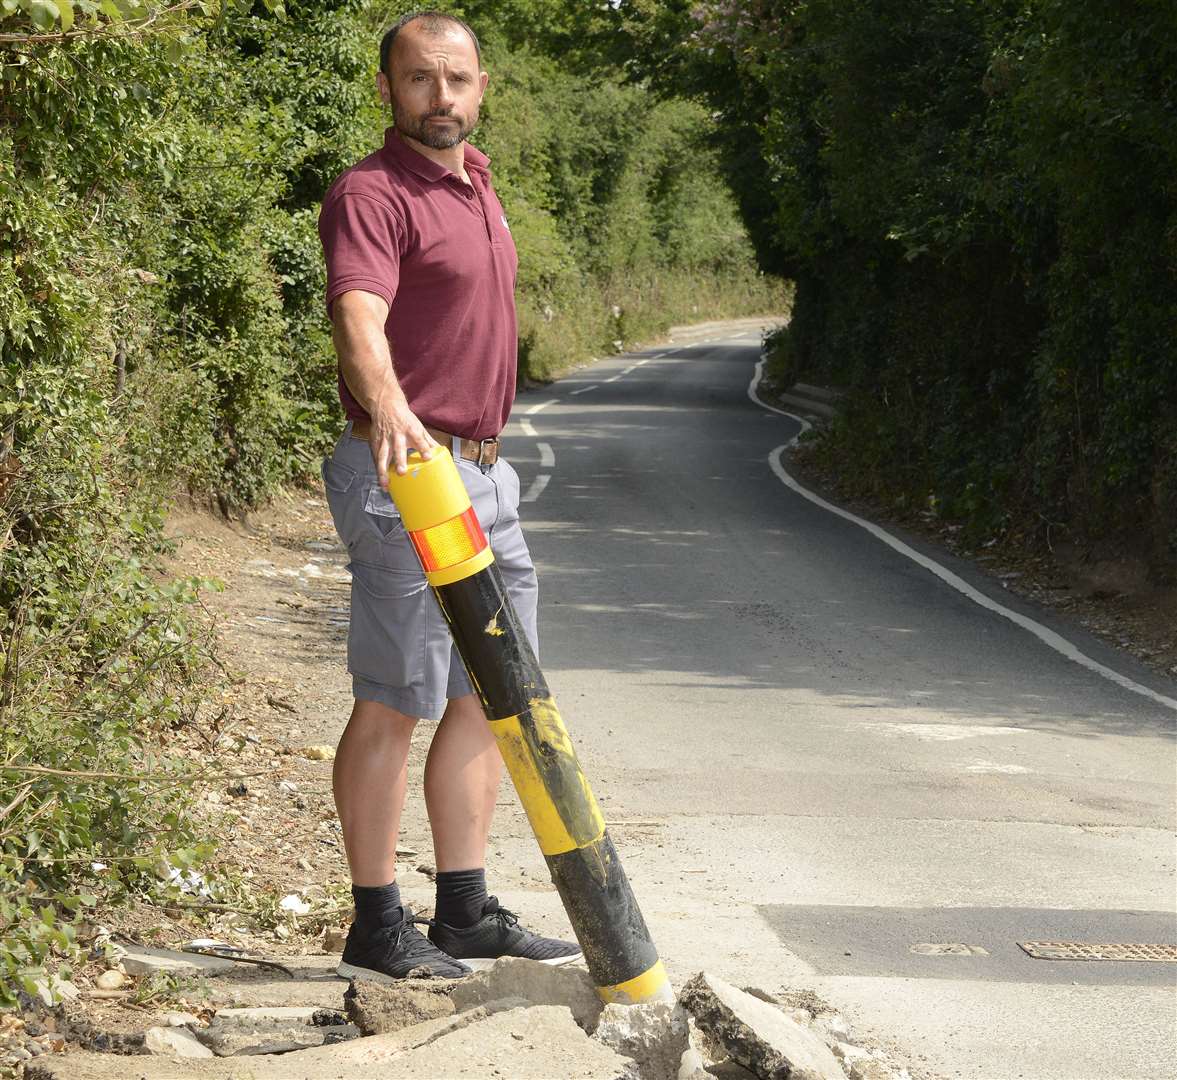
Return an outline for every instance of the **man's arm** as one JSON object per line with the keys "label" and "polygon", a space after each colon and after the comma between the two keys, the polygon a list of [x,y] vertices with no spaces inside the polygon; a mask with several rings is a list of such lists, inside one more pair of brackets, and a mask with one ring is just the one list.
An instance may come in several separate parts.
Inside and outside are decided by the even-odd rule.
{"label": "man's arm", "polygon": [[406,472],[407,447],[415,447],[424,458],[429,458],[436,443],[411,409],[395,375],[390,348],[384,330],[390,306],[382,297],[361,290],[348,290],[334,299],[332,309],[334,343],[343,377],[351,393],[371,417],[370,448],[381,484],[387,489],[390,459],[398,475]]}

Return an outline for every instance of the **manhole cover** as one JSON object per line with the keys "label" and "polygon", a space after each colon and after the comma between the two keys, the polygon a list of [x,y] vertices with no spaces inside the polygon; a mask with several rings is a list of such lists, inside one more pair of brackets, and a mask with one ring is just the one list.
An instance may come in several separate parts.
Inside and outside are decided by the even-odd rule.
{"label": "manhole cover", "polygon": [[1177,962],[1177,944],[1141,944],[1125,943],[1109,944],[1070,942],[1031,941],[1018,943],[1020,948],[1029,956],[1036,959],[1091,961],[1122,961]]}
{"label": "manhole cover", "polygon": [[910,952],[919,955],[944,956],[988,956],[988,952],[984,947],[965,943],[917,943],[910,946]]}

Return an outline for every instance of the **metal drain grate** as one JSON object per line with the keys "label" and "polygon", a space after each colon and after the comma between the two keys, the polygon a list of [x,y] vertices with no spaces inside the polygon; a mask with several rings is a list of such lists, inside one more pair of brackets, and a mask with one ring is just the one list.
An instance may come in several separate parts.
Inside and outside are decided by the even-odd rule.
{"label": "metal drain grate", "polygon": [[1177,962],[1177,944],[1146,944],[1124,943],[1109,944],[1074,942],[1031,941],[1018,943],[1020,948],[1032,958],[1049,960]]}

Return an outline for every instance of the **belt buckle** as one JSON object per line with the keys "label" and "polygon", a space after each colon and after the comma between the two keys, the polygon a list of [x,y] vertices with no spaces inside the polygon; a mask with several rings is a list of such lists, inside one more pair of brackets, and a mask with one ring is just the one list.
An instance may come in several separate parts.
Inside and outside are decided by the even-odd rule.
{"label": "belt buckle", "polygon": [[484,459],[489,447],[496,449],[499,441],[497,436],[483,439],[479,441],[479,452],[476,464],[480,467],[487,463]]}

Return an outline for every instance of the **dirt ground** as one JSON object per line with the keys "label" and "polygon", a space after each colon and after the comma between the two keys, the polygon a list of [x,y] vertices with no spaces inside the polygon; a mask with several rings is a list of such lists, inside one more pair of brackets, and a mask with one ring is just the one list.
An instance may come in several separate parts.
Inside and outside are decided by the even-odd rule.
{"label": "dirt ground", "polygon": [[[288,493],[244,522],[229,522],[207,513],[177,510],[169,518],[167,530],[177,547],[169,562],[174,573],[218,579],[225,587],[202,596],[216,630],[224,673],[210,672],[226,684],[194,724],[175,732],[170,749],[226,778],[201,790],[195,811],[219,846],[214,860],[217,872],[239,883],[210,906],[195,883],[190,897],[164,909],[145,906],[97,917],[114,938],[173,949],[194,938],[213,938],[273,959],[318,957],[330,967],[323,932],[342,931],[351,918],[350,883],[331,791],[332,756],[352,704],[345,662],[350,580],[325,500],[306,491]],[[93,996],[92,983],[107,965],[97,958],[73,973],[84,998],[68,1011],[75,1046],[93,1042],[77,1034],[90,1026],[100,1037],[141,1031],[176,1009],[208,1013],[207,984],[163,984],[155,995],[141,980],[110,998]],[[431,914],[432,840],[418,790],[433,723],[420,722],[410,756],[410,788],[398,848],[398,879],[416,914]],[[493,846],[488,855],[496,884],[502,889],[553,890],[539,853],[528,865],[517,865]],[[517,838],[529,827],[506,784],[496,814],[496,835]],[[310,910],[303,914],[280,907],[285,897]]]}

